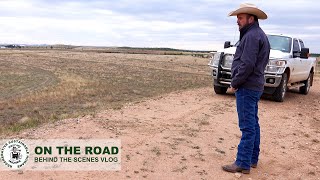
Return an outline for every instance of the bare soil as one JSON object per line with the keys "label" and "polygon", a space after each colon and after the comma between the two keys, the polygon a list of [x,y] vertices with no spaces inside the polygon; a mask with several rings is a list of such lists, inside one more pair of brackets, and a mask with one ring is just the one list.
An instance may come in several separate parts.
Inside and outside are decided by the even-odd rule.
{"label": "bare soil", "polygon": [[66,119],[53,123],[49,123],[36,128],[24,131],[10,137],[31,139],[56,138],[80,139],[85,138],[111,138],[122,139],[122,170],[117,172],[109,171],[29,171],[19,172],[7,171],[1,172],[0,179],[113,179],[257,179],[320,179],[320,79],[316,76],[314,85],[308,95],[301,95],[295,92],[289,92],[285,102],[277,103],[264,98],[260,102],[260,109],[259,113],[262,138],[261,143],[261,152],[259,164],[256,169],[252,169],[249,175],[226,173],[221,170],[222,165],[233,162],[241,135],[237,123],[237,116],[235,108],[235,97],[231,93],[223,96],[214,94],[212,88],[202,88],[191,90],[175,92],[136,103],[128,103],[122,109],[102,111],[93,117],[89,115],[81,118]]}

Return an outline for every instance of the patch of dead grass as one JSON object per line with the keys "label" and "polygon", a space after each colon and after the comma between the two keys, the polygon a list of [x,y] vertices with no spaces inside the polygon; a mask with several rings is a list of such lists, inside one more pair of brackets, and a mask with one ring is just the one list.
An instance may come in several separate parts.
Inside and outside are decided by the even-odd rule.
{"label": "patch of dead grass", "polygon": [[41,50],[39,51],[7,51],[0,51],[1,63],[0,70],[0,79],[3,80],[0,87],[6,95],[0,95],[0,121],[3,125],[0,129],[0,133],[20,131],[21,129],[34,127],[40,124],[66,118],[89,114],[93,114],[98,111],[109,108],[120,109],[125,103],[132,102],[138,102],[146,98],[157,96],[163,94],[186,89],[202,87],[211,85],[211,79],[207,65],[207,59],[179,55],[175,56],[171,55],[121,54],[89,52]]}

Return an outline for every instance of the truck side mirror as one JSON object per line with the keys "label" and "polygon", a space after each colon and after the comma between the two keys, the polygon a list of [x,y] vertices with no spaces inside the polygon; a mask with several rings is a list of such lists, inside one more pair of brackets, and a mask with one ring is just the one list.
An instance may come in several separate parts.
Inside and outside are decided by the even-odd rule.
{"label": "truck side mirror", "polygon": [[309,55],[309,48],[301,48],[300,58],[308,59]]}
{"label": "truck side mirror", "polygon": [[224,45],[224,49],[231,47],[232,47],[231,42],[229,41],[225,41]]}

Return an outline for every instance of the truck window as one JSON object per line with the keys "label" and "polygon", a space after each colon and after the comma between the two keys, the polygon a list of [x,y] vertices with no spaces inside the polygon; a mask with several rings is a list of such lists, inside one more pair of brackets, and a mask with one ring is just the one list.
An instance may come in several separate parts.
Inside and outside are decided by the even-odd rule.
{"label": "truck window", "polygon": [[293,52],[299,52],[300,50],[299,44],[297,39],[294,39],[293,44]]}
{"label": "truck window", "polygon": [[301,48],[304,48],[305,47],[303,42],[300,38],[299,40]]}
{"label": "truck window", "polygon": [[240,41],[236,41],[238,42],[234,45],[234,47],[238,47],[238,46],[240,43]]}
{"label": "truck window", "polygon": [[291,45],[292,45],[291,43],[292,39],[290,37],[274,35],[267,35],[271,48],[271,49],[275,50],[279,50],[283,52],[287,52],[287,53],[291,51]]}

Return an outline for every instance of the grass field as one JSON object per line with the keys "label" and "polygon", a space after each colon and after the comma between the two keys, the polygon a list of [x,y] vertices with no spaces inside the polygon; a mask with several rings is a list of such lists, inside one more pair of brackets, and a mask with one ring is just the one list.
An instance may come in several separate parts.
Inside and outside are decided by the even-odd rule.
{"label": "grass field", "polygon": [[207,65],[208,59],[195,57],[189,55],[161,55],[157,52],[153,54],[130,54],[106,52],[102,51],[64,50],[0,50],[0,121],[2,125],[0,129],[0,134],[5,133],[18,131],[22,129],[36,126],[42,123],[54,121],[61,119],[89,114],[93,114],[98,111],[109,108],[121,108],[125,103],[132,102],[138,102],[146,98],[156,96],[174,91],[207,86],[211,86],[211,79]]}

